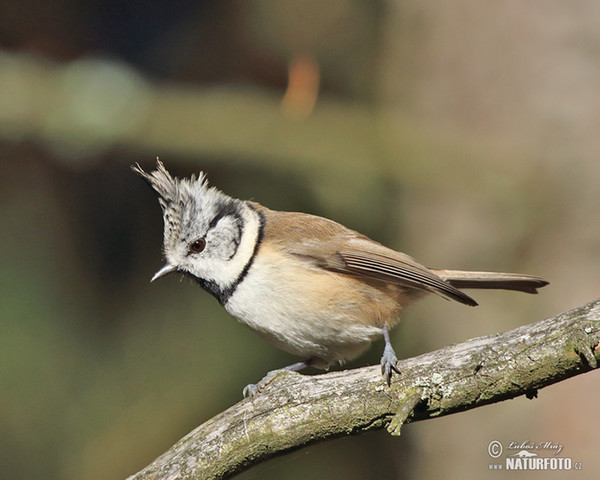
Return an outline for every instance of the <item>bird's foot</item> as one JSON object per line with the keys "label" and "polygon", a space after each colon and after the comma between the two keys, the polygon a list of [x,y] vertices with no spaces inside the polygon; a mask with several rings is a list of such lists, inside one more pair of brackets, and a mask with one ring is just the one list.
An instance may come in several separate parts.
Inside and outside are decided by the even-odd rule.
{"label": "bird's foot", "polygon": [[286,367],[270,371],[266,374],[264,378],[260,380],[257,384],[250,384],[246,386],[243,390],[243,394],[244,398],[248,398],[252,401],[256,396],[266,385],[272,381],[279,372],[286,371],[297,372],[313,364],[314,360],[310,359],[308,360],[295,363]]}
{"label": "bird's foot", "polygon": [[277,373],[286,370],[284,369],[276,369],[268,372],[258,383],[254,384],[250,384],[243,388],[243,397],[252,400],[258,395],[265,386],[273,380]]}
{"label": "bird's foot", "polygon": [[394,351],[390,343],[386,343],[381,360],[381,367],[382,375],[386,381],[389,387],[391,384],[391,378],[394,372],[400,375],[400,371],[396,365],[398,360]]}

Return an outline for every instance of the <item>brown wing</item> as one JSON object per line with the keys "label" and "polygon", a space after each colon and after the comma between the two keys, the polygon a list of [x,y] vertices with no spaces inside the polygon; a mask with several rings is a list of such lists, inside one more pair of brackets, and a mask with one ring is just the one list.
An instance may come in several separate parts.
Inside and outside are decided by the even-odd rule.
{"label": "brown wing", "polygon": [[349,248],[343,249],[338,253],[345,265],[344,271],[416,289],[435,293],[450,299],[475,307],[478,303],[470,297],[448,283],[431,271],[417,262],[409,256],[376,244],[372,245],[364,241],[360,241],[362,245],[359,249],[350,246],[355,242],[350,242]]}
{"label": "brown wing", "polygon": [[388,248],[340,224],[324,218],[301,213],[281,212],[261,208],[267,216],[265,236],[290,254],[303,257],[323,269],[356,276],[379,280],[409,288],[435,293],[444,297],[472,306],[478,305],[474,300],[407,255]]}

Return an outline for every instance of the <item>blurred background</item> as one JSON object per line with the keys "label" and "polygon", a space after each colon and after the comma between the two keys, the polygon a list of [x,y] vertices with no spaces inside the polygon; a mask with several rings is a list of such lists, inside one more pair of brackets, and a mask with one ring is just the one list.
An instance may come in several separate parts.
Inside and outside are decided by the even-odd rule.
{"label": "blurred background", "polygon": [[[296,361],[247,331],[195,284],[172,277],[150,286],[149,278],[161,265],[162,217],[154,194],[129,168],[134,161],[151,170],[158,155],[171,172],[184,177],[204,169],[212,184],[235,197],[253,199],[275,209],[297,210],[327,216],[435,267],[525,272],[543,276],[552,283],[535,296],[504,292],[472,292],[481,305],[473,309],[432,297],[408,309],[392,340],[402,358],[536,321],[595,299],[600,291],[600,167],[600,2],[502,1],[333,0],[155,1],[0,0],[0,465],[3,479],[121,479],[139,470],[199,424],[240,400],[243,386],[261,378],[267,370]],[[322,443],[265,463],[239,475],[239,479],[358,479],[509,478],[507,472],[489,471],[489,442],[553,442],[563,445],[562,455],[583,462],[583,471],[566,473],[576,479],[596,478],[600,463],[597,455],[599,372],[590,373],[542,390],[534,401],[523,398],[405,427],[399,439],[380,432]],[[381,343],[348,367],[378,363]]]}

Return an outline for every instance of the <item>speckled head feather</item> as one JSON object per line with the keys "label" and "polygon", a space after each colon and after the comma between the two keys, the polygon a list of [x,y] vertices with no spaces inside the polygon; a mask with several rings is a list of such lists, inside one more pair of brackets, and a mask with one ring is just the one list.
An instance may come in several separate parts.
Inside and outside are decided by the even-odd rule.
{"label": "speckled head feather", "polygon": [[166,169],[161,161],[157,158],[157,169],[151,172],[146,172],[137,164],[132,166],[133,171],[140,175],[157,193],[159,202],[163,212],[164,230],[164,249],[166,254],[179,243],[185,243],[205,232],[211,219],[215,217],[225,202],[230,203],[232,199],[213,187],[209,187],[205,174],[201,171],[198,176],[193,175],[189,178],[181,179],[173,178]]}

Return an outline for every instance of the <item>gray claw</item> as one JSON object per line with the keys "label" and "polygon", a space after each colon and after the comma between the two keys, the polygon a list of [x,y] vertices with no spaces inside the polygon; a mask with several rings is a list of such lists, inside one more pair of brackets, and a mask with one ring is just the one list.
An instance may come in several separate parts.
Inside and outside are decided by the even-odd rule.
{"label": "gray claw", "polygon": [[277,373],[284,369],[280,369],[278,370],[274,370],[267,373],[264,378],[263,378],[256,384],[250,384],[246,386],[243,390],[243,394],[244,398],[248,398],[252,401],[257,395],[267,384],[271,382]]}
{"label": "gray claw", "polygon": [[243,388],[243,397],[252,400],[254,399],[259,391],[259,385],[257,384],[250,384]]}
{"label": "gray claw", "polygon": [[270,371],[266,374],[264,378],[260,380],[257,384],[250,384],[246,386],[243,390],[243,394],[244,398],[248,398],[252,401],[256,396],[267,384],[271,382],[276,375],[280,372],[284,371],[291,372],[297,372],[311,365],[315,359],[307,359],[309,360],[298,362],[283,368]]}
{"label": "gray claw", "polygon": [[390,344],[386,344],[383,354],[381,358],[381,362],[382,374],[389,387],[391,384],[391,378],[394,372],[400,375],[400,371],[397,367],[396,364],[398,360],[393,349]]}

